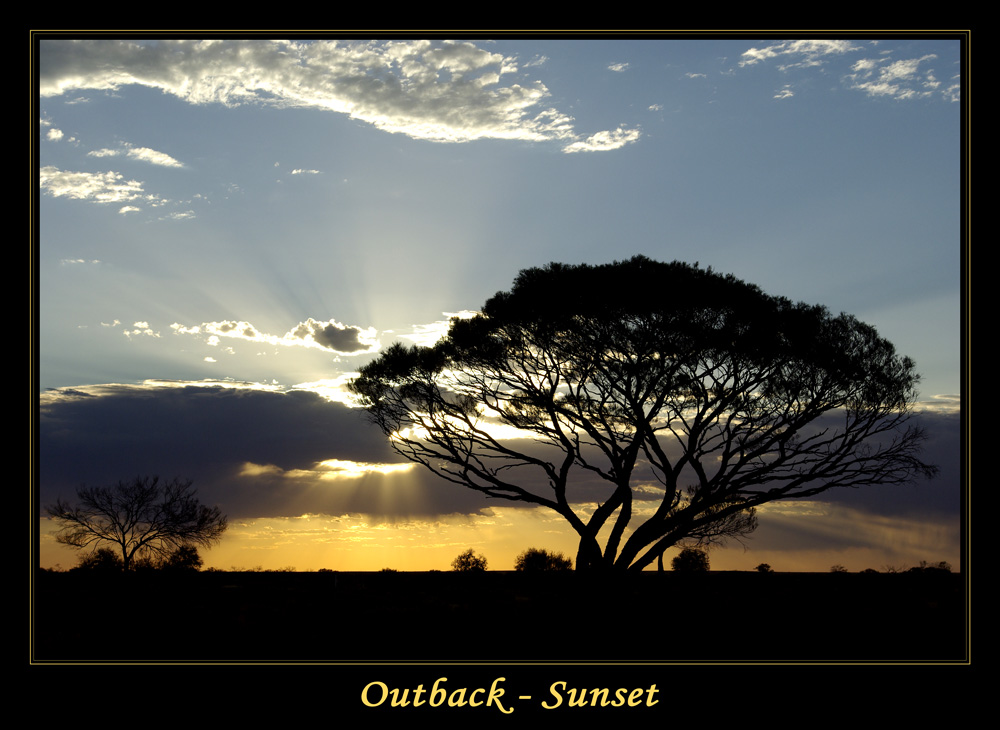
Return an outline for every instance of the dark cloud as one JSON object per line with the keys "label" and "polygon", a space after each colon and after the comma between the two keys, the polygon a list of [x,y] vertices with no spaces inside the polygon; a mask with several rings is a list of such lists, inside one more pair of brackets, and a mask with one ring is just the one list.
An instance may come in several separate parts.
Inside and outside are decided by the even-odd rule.
{"label": "dark cloud", "polygon": [[[219,504],[233,519],[318,514],[364,513],[383,520],[474,513],[493,505],[518,506],[522,503],[488,499],[472,490],[444,481],[422,467],[395,473],[368,472],[362,476],[331,478],[335,470],[317,471],[319,463],[330,460],[376,464],[403,463],[376,427],[368,423],[363,412],[306,391],[277,392],[230,387],[180,385],[155,387],[115,385],[54,391],[42,395],[39,428],[41,502],[45,504],[83,484],[105,484],[142,473],[193,478],[204,502]],[[889,519],[927,519],[958,524],[960,464],[958,415],[923,414],[915,421],[929,432],[925,460],[942,468],[938,478],[906,486],[831,490],[820,497],[837,508]],[[607,499],[608,487],[583,472],[570,497],[572,501],[592,505]],[[758,536],[771,529],[801,541],[794,517],[786,521],[764,517]],[[541,494],[549,488],[539,472],[519,475],[520,484]],[[836,535],[814,535],[821,544],[837,542]],[[542,447],[525,442],[523,447],[539,454]],[[636,506],[645,501],[639,493]]]}
{"label": "dark cloud", "polygon": [[[76,486],[107,484],[142,473],[193,478],[203,501],[220,504],[232,518],[286,516],[313,513],[337,514],[363,512],[386,517],[476,512],[492,504],[481,495],[441,481],[424,468],[386,475],[374,472],[361,477],[320,480],[301,473],[313,471],[320,462],[331,459],[379,464],[402,462],[378,429],[368,423],[363,412],[301,390],[284,393],[225,387],[186,386],[153,388],[121,385],[43,393],[39,421],[40,490],[43,505],[61,495],[71,497]],[[258,474],[241,476],[246,463],[273,468]]]}
{"label": "dark cloud", "polygon": [[344,353],[351,353],[369,349],[368,345],[361,342],[361,332],[360,328],[341,325],[331,321],[324,326],[320,323],[311,323],[311,332],[310,325],[305,324],[296,330],[297,335],[304,329],[308,331],[299,335],[302,336],[311,334],[313,339],[317,344],[334,351]]}

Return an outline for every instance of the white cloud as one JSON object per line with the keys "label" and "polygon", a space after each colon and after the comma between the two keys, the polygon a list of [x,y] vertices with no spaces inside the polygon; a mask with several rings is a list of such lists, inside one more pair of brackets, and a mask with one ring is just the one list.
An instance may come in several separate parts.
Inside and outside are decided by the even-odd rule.
{"label": "white cloud", "polygon": [[608,69],[614,72],[621,73],[628,69],[630,63],[624,62],[620,62],[618,63],[614,63],[608,66]]}
{"label": "white cloud", "polygon": [[183,164],[167,154],[145,147],[131,147],[126,151],[129,158],[138,160],[160,166],[180,168]]}
{"label": "white cloud", "polygon": [[132,325],[132,329],[126,329],[122,332],[127,338],[131,339],[136,336],[145,336],[159,338],[160,334],[152,329],[147,321],[137,321]]}
{"label": "white cloud", "polygon": [[796,67],[821,65],[825,57],[860,50],[858,46],[846,40],[821,39],[786,41],[762,48],[752,48],[742,54],[739,64],[741,67],[755,64],[777,58],[787,58],[790,62],[779,66],[783,70]]}
{"label": "white cloud", "polygon": [[[517,59],[490,52],[469,42],[392,41],[388,42],[229,40],[135,42],[102,40],[43,41],[40,62],[40,95],[55,96],[82,89],[112,91],[134,84],[162,90],[192,104],[266,104],[279,107],[313,107],[346,114],[385,131],[438,142],[464,142],[483,138],[580,143],[572,117],[544,104],[550,93],[542,82],[517,79]],[[585,145],[580,149],[614,149],[621,145]],[[530,65],[544,62],[538,57]]]}
{"label": "white cloud", "polygon": [[88,156],[99,158],[125,156],[131,159],[166,167],[181,168],[185,166],[169,155],[146,147],[136,147],[126,143],[123,149],[114,149],[104,148],[87,152]]}
{"label": "white cloud", "polygon": [[100,173],[77,172],[63,171],[53,166],[45,166],[40,169],[40,188],[51,196],[93,201],[101,203],[112,203],[139,200],[155,200],[156,196],[145,193],[141,182],[134,180],[126,180],[122,174],[111,171]]}
{"label": "white cloud", "polygon": [[425,324],[419,324],[413,325],[413,332],[406,334],[400,334],[399,337],[413,342],[418,345],[428,347],[433,345],[448,333],[453,318],[466,319],[476,316],[478,312],[466,310],[457,313],[443,312],[445,319]]}
{"label": "white cloud", "polygon": [[293,169],[290,174],[295,175],[317,175],[322,173],[318,170],[308,169]]}
{"label": "white cloud", "polygon": [[[879,57],[858,59],[849,66],[850,71],[843,78],[849,88],[862,91],[869,95],[905,99],[927,98],[939,94],[949,101],[959,101],[958,83],[945,87],[936,79],[933,70],[923,70],[923,65],[938,58],[936,54],[928,54],[918,58],[891,60],[888,51],[881,51]],[[743,67],[778,59],[780,70],[824,66],[830,58],[849,53],[864,51],[863,47],[846,40],[813,40],[786,41],[762,48],[752,48],[742,54],[739,66]],[[780,99],[792,96],[790,84],[774,95]]]}
{"label": "white cloud", "polygon": [[616,149],[635,141],[639,138],[640,134],[638,130],[629,130],[619,126],[618,130],[601,132],[591,136],[584,140],[575,142],[566,146],[563,151],[569,153],[584,151],[602,151]]}
{"label": "white cloud", "polygon": [[900,99],[928,98],[938,93],[942,94],[947,101],[958,101],[958,84],[939,90],[940,84],[935,77],[933,70],[922,71],[920,66],[938,58],[935,54],[928,54],[918,58],[891,61],[887,58],[871,59],[863,59],[851,66],[851,73],[844,78],[852,88],[863,91],[870,96],[882,96]]}
{"label": "white cloud", "polygon": [[46,138],[51,141],[57,141],[63,139],[63,132],[58,129],[53,128],[49,129],[46,135]]}
{"label": "white cloud", "polygon": [[221,338],[240,339],[248,342],[261,343],[277,346],[295,346],[313,348],[346,355],[376,352],[380,346],[375,328],[363,328],[341,324],[335,320],[320,321],[309,318],[281,336],[272,335],[262,332],[249,322],[230,320],[205,323],[189,327],[174,322],[171,327],[175,334],[206,335],[206,343],[212,346],[218,346]]}

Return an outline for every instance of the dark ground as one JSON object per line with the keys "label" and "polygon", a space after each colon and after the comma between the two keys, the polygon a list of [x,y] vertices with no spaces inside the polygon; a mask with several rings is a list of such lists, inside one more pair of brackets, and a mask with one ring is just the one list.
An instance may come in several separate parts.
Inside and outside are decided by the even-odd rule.
{"label": "dark ground", "polygon": [[507,660],[668,662],[677,661],[965,661],[968,655],[966,585],[961,574],[823,574],[714,572],[705,574],[651,573],[614,579],[570,573],[532,575],[517,573],[224,573],[109,575],[41,572],[33,585],[32,657],[35,662],[96,661],[494,661]]}

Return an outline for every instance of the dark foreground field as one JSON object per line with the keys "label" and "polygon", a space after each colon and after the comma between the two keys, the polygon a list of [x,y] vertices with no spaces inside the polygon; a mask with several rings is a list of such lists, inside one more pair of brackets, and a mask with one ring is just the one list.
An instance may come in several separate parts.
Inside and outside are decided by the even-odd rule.
{"label": "dark foreground field", "polygon": [[597,579],[573,573],[532,575],[516,573],[223,573],[111,575],[40,573],[33,588],[33,659],[40,661],[93,660],[389,661],[394,660],[613,660],[636,661],[719,660],[848,660],[963,661],[967,655],[965,583],[959,574],[770,574],[717,572],[698,575],[648,573],[623,579]]}

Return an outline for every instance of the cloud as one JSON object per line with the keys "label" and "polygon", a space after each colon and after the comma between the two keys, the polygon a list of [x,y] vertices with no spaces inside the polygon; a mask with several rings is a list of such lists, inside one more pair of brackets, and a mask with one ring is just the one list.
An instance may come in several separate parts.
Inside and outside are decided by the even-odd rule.
{"label": "cloud", "polygon": [[46,135],[46,138],[52,141],[57,141],[63,138],[63,133],[61,130],[53,128],[54,129],[49,129]]}
{"label": "cloud", "polygon": [[207,335],[208,344],[217,345],[222,337],[280,346],[297,346],[315,348],[346,355],[373,353],[380,347],[375,328],[363,328],[341,324],[335,320],[320,321],[309,318],[282,336],[271,335],[260,331],[249,322],[232,320],[209,322],[194,326],[185,326],[175,322],[171,327],[175,333],[181,335]]}
{"label": "cloud", "polygon": [[132,337],[144,336],[156,338],[160,338],[160,334],[151,328],[148,322],[142,321],[138,321],[133,324],[131,329],[126,329],[122,332],[127,338],[132,339]]}
{"label": "cloud", "polygon": [[608,69],[614,72],[621,73],[628,69],[630,63],[624,62],[620,62],[618,63],[614,63],[608,66]]}
{"label": "cloud", "polygon": [[[385,131],[437,142],[464,142],[480,139],[497,139],[578,143],[583,137],[574,130],[574,118],[544,104],[551,94],[542,82],[518,79],[517,59],[493,53],[468,42],[374,41],[169,40],[142,42],[101,40],[43,41],[40,59],[40,92],[43,97],[61,96],[77,90],[115,91],[132,84],[158,89],[192,104],[220,104],[233,107],[248,104],[322,109],[348,115]],[[610,150],[639,138],[635,132],[616,145],[585,145],[579,149]]]}
{"label": "cloud", "polygon": [[742,54],[739,66],[748,66],[778,58],[789,61],[778,66],[782,70],[798,67],[809,67],[822,65],[827,56],[837,56],[850,52],[861,50],[858,46],[846,40],[813,39],[786,41],[762,48],[751,48]]}
{"label": "cloud", "polygon": [[148,381],[139,385],[105,384],[50,391],[40,394],[40,500],[45,505],[59,496],[71,497],[77,486],[107,484],[139,473],[193,478],[202,502],[220,505],[232,520],[319,514],[365,513],[385,518],[475,513],[489,505],[482,495],[446,484],[425,469],[414,467],[394,453],[379,430],[367,423],[363,412],[303,390],[282,391],[258,384]]}
{"label": "cloud", "polygon": [[[923,66],[939,57],[935,54],[927,54],[918,58],[892,60],[886,51],[878,58],[860,58],[850,65],[850,72],[842,77],[848,88],[865,92],[868,96],[907,99],[927,98],[938,94],[948,101],[959,101],[959,87],[958,78],[946,86],[937,80],[933,70],[924,70]],[[826,40],[814,39],[783,42],[761,48],[752,48],[742,54],[739,66],[744,67],[777,60],[780,71],[825,66],[829,60],[846,54],[861,52],[865,48],[846,40]],[[789,85],[785,85],[773,98],[784,99],[793,95]]]}
{"label": "cloud", "polygon": [[[140,473],[194,478],[203,502],[220,505],[233,519],[324,514],[366,513],[384,518],[477,513],[493,503],[472,490],[444,482],[425,468],[413,468],[393,451],[379,429],[367,423],[364,412],[305,388],[286,389],[260,383],[147,381],[139,385],[106,384],[47,391],[39,395],[39,472],[42,505],[72,493],[80,484],[105,484]],[[897,525],[908,524],[956,525],[959,507],[960,453],[959,414],[918,414],[916,424],[927,429],[926,459],[943,467],[939,477],[907,486],[830,490],[817,499],[776,502],[762,510],[769,524],[786,525],[788,530],[816,532],[815,521],[802,522],[803,509],[814,515],[854,514],[839,524]],[[607,497],[607,486],[583,470],[570,500],[588,510]],[[636,513],[653,508],[652,494],[637,494]],[[815,537],[819,544],[836,542],[836,531]],[[763,529],[755,538],[755,546],[771,544]],[[532,482],[526,484],[544,493],[548,488],[544,479]],[[531,508],[527,504],[509,503],[513,507]],[[538,457],[546,453],[539,444]]]}
{"label": "cloud", "polygon": [[299,340],[306,344],[313,343],[322,348],[342,353],[371,352],[378,347],[374,329],[362,330],[357,327],[349,327],[332,320],[325,322],[318,322],[311,318],[286,334],[285,339]]}
{"label": "cloud", "polygon": [[40,189],[54,197],[64,197],[101,203],[115,203],[139,200],[157,201],[158,197],[145,192],[142,183],[136,180],[128,180],[120,173],[110,171],[97,173],[64,171],[52,166],[45,166],[40,169]]}
{"label": "cloud", "polygon": [[137,147],[127,144],[121,149],[113,149],[105,148],[88,152],[88,156],[101,158],[123,156],[136,160],[160,166],[178,168],[184,168],[183,164],[165,153],[160,152],[147,147]]}
{"label": "cloud", "polygon": [[927,98],[940,93],[949,101],[959,101],[958,85],[954,84],[942,89],[932,70],[921,70],[921,65],[937,59],[937,54],[928,54],[919,58],[895,60],[884,58],[859,60],[851,68],[851,73],[845,77],[850,87],[864,92],[871,96],[881,96],[899,99]]}
{"label": "cloud", "polygon": [[467,319],[475,316],[479,313],[468,309],[457,313],[443,312],[445,319],[425,324],[419,324],[413,325],[413,332],[399,335],[400,338],[408,340],[418,345],[428,347],[433,345],[448,333],[452,320],[456,318]]}
{"label": "cloud", "polygon": [[620,127],[613,131],[604,131],[591,136],[584,140],[572,143],[564,147],[563,152],[572,153],[584,151],[603,151],[617,149],[637,140],[641,133],[637,130],[630,130]]}

